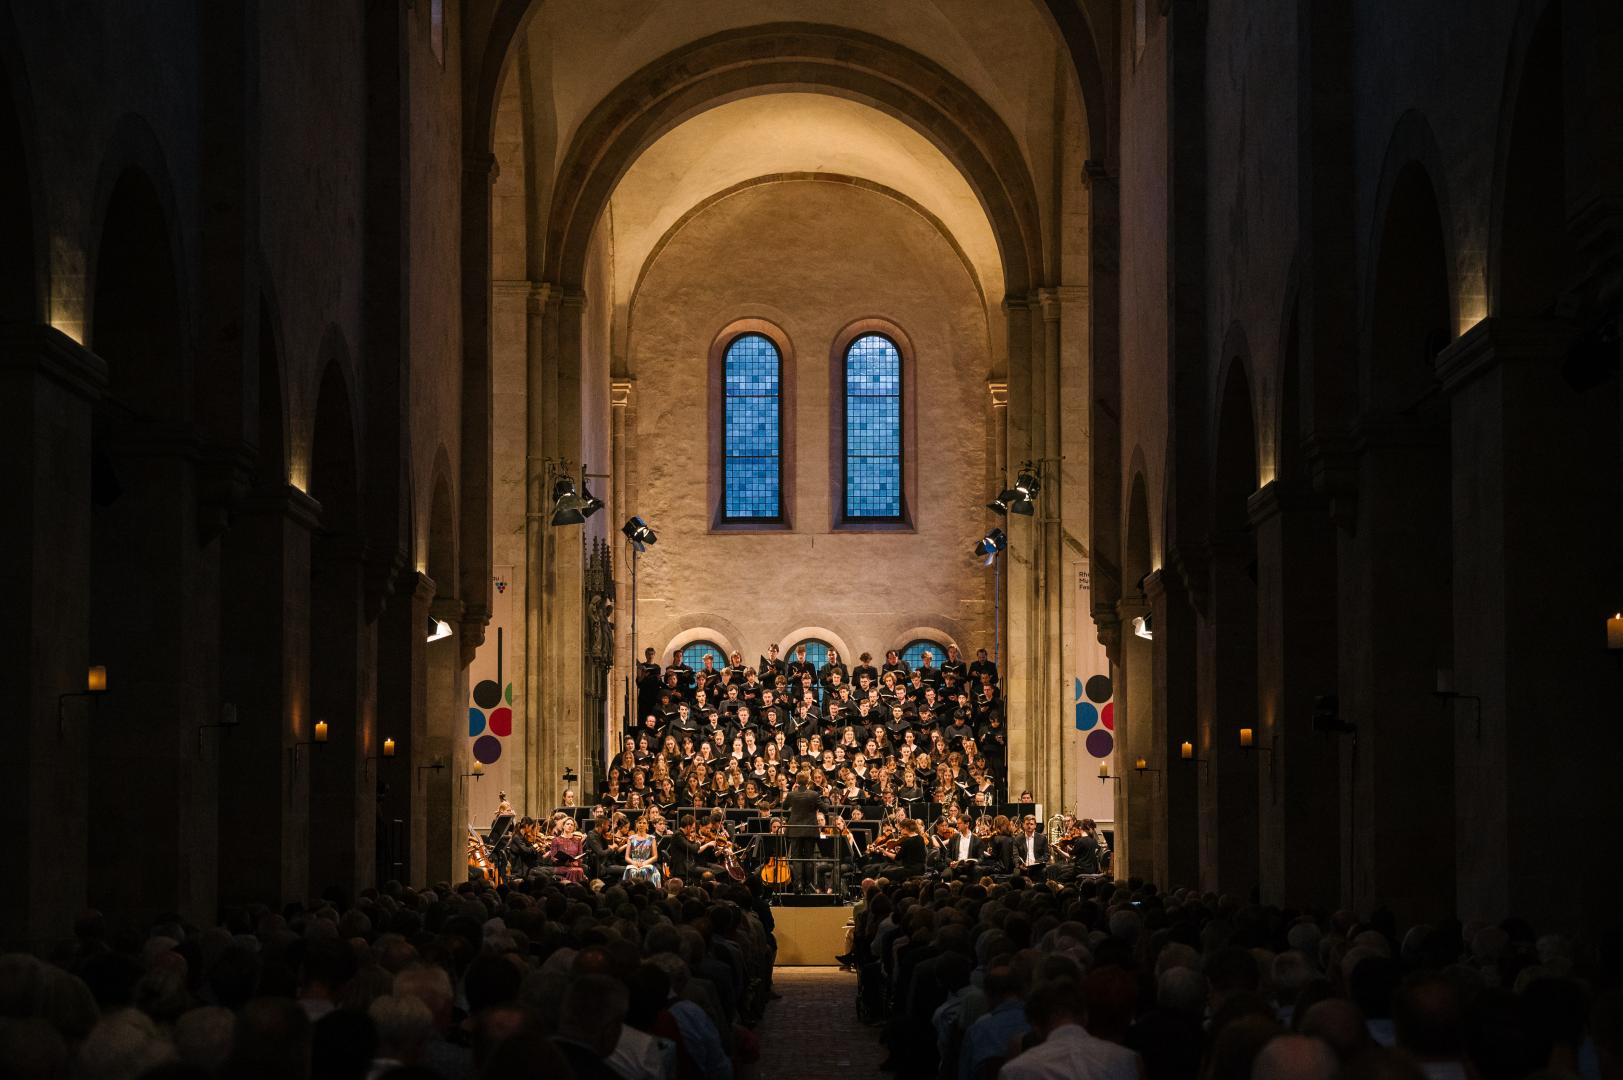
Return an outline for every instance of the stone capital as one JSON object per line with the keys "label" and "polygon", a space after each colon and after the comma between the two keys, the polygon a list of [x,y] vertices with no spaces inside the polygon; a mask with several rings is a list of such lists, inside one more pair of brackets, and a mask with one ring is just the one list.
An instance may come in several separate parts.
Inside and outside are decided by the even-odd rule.
{"label": "stone capital", "polygon": [[105,393],[108,375],[105,361],[54,327],[40,325],[0,325],[0,377],[11,377],[18,373],[29,372],[50,379],[72,393],[92,403]]}
{"label": "stone capital", "polygon": [[610,387],[610,404],[614,407],[626,407],[631,404],[634,388],[634,380],[612,380]]}
{"label": "stone capital", "polygon": [[433,579],[423,572],[410,567],[402,573],[395,587],[395,596],[416,601],[427,603],[433,600],[437,593],[437,586]]}
{"label": "stone capital", "polygon": [[1046,321],[1057,321],[1061,316],[1063,305],[1070,304],[1086,305],[1089,291],[1083,286],[1057,286],[1037,290],[1035,296]]}
{"label": "stone capital", "polygon": [[1008,383],[1004,381],[998,381],[988,380],[987,387],[990,399],[990,403],[993,408],[999,408],[1006,407],[1008,403]]}
{"label": "stone capital", "polygon": [[1297,482],[1274,480],[1264,485],[1249,497],[1247,502],[1248,518],[1252,525],[1259,525],[1282,515],[1307,511],[1323,511],[1326,505],[1325,500],[1308,486]]}
{"label": "stone capital", "polygon": [[319,528],[322,511],[321,504],[311,496],[291,484],[285,484],[270,488],[259,489],[250,493],[233,511],[238,515],[283,515],[291,522],[311,532]]}
{"label": "stone capital", "polygon": [[1459,392],[1477,378],[1501,365],[1520,362],[1544,362],[1564,349],[1571,335],[1570,327],[1556,321],[1491,317],[1482,320],[1440,352],[1435,361],[1436,372],[1445,392],[1451,395]]}

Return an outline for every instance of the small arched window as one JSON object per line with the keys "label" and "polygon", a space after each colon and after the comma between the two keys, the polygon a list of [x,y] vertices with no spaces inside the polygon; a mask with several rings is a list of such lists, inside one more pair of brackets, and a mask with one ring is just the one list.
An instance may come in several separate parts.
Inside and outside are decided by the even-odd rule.
{"label": "small arched window", "polygon": [[917,639],[908,644],[901,654],[901,659],[908,663],[910,670],[916,670],[921,666],[922,656],[925,651],[932,653],[932,666],[939,669],[946,658],[946,647],[943,643],[928,639]]}
{"label": "small arched window", "polygon": [[681,648],[681,662],[696,671],[702,670],[704,655],[712,655],[715,669],[719,671],[726,667],[726,656],[721,647],[712,642],[702,640],[689,643]]}
{"label": "small arched window", "polygon": [[813,638],[800,641],[790,648],[784,660],[792,662],[797,659],[797,651],[799,647],[804,646],[806,650],[806,660],[816,668],[820,669],[823,664],[827,662],[830,646],[827,642]]}
{"label": "small arched window", "polygon": [[846,347],[844,369],[844,519],[853,522],[895,522],[903,520],[902,355],[895,342],[883,333],[863,333]]}
{"label": "small arched window", "polygon": [[775,343],[762,333],[750,332],[735,337],[726,350],[723,375],[723,520],[737,522],[776,522],[783,518],[781,492],[782,455],[781,448],[782,389],[781,356]]}

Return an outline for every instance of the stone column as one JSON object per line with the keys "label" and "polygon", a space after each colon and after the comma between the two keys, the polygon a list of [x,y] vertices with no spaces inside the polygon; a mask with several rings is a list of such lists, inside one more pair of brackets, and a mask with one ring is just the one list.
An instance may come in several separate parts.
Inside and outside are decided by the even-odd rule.
{"label": "stone column", "polygon": [[223,615],[222,699],[235,708],[237,727],[200,733],[206,743],[215,745],[221,784],[219,886],[222,903],[300,900],[308,895],[309,769],[295,770],[291,754],[309,711],[311,534],[319,527],[320,506],[297,488],[285,485],[250,496],[238,510],[224,539],[224,578],[228,598]]}
{"label": "stone column", "polygon": [[[465,851],[468,801],[459,775],[472,768],[468,745],[468,669],[454,638],[428,644],[424,653],[426,718],[421,751],[414,754],[412,783],[414,798],[424,804],[426,856],[421,870],[413,872],[421,883],[458,882],[465,878]],[[429,601],[428,615],[452,624],[459,638],[466,632],[470,621],[462,603],[457,598],[436,596]]]}
{"label": "stone column", "polygon": [[1245,897],[1258,881],[1258,752],[1240,746],[1240,728],[1257,728],[1257,595],[1248,570],[1249,546],[1213,547],[1210,569],[1211,589],[1206,610],[1199,622],[1200,724],[1197,753],[1209,762],[1201,795],[1201,878],[1203,887]]}
{"label": "stone column", "polygon": [[634,379],[615,379],[610,386],[611,413],[613,518],[607,533],[614,557],[615,603],[615,628],[614,663],[610,673],[609,708],[612,715],[620,716],[622,726],[635,722],[636,690],[633,684],[635,669],[630,638],[632,605],[629,549],[617,529],[632,516],[637,515]]}
{"label": "stone column", "polygon": [[117,494],[92,511],[90,643],[93,654],[107,663],[111,691],[93,715],[85,715],[90,759],[89,902],[95,906],[140,917],[175,911],[194,919],[212,919],[217,913],[218,772],[199,758],[200,728],[219,721],[219,543],[201,543],[197,477],[198,440],[187,425],[135,420],[109,409],[97,432],[116,476]]}
{"label": "stone column", "polygon": [[1335,539],[1326,501],[1307,488],[1273,480],[1248,501],[1258,552],[1258,712],[1257,739],[1261,780],[1260,883],[1264,902],[1334,907],[1343,900],[1336,838],[1340,836],[1340,758],[1344,736],[1314,731],[1313,712],[1316,698],[1336,692],[1336,638]]}
{"label": "stone column", "polygon": [[[359,793],[363,787],[362,764],[369,745],[362,682],[370,666],[363,640],[364,547],[352,539],[338,538],[318,543],[312,557],[311,704],[309,720],[296,739],[307,746],[294,750],[298,769],[308,769],[310,796],[309,889],[318,894],[331,886],[353,892],[363,880],[370,880],[375,853],[370,844],[363,844]],[[328,724],[326,742],[314,742],[316,722]],[[366,805],[367,826],[371,826],[372,805]]]}
{"label": "stone column", "polygon": [[[1121,659],[1114,682],[1118,740],[1118,771],[1122,777],[1120,795],[1125,807],[1125,831],[1118,823],[1118,854],[1125,850],[1126,856],[1119,865],[1119,872],[1163,884],[1167,879],[1155,875],[1165,864],[1165,782],[1166,774],[1164,718],[1155,710],[1153,641],[1138,636],[1132,629],[1133,618],[1151,616],[1152,633],[1155,622],[1148,596],[1125,598],[1118,603]],[[1134,770],[1136,758],[1144,757],[1148,766],[1142,774]]]}
{"label": "stone column", "polygon": [[1198,800],[1206,770],[1197,760],[1184,760],[1179,753],[1182,742],[1191,742],[1195,758],[1204,757],[1197,740],[1195,630],[1195,616],[1179,575],[1157,569],[1145,579],[1145,592],[1153,612],[1152,689],[1157,753],[1149,755],[1151,766],[1163,769],[1156,819],[1154,880],[1165,887],[1199,885]]}
{"label": "stone column", "polygon": [[[377,731],[364,774],[378,794],[381,860],[378,868],[383,880],[395,879],[407,883],[423,880],[427,854],[426,800],[415,785],[415,767],[428,762],[427,665],[427,628],[437,583],[418,570],[402,573],[379,621]],[[387,739],[394,740],[394,757],[383,756]],[[446,651],[456,651],[452,642],[442,640]]]}
{"label": "stone column", "polygon": [[[1003,656],[998,658],[1009,732],[1008,763],[1010,792],[1031,788],[1039,802],[1051,803],[1051,795],[1040,788],[1044,771],[1042,763],[1047,731],[1052,725],[1034,711],[1040,695],[1040,644],[1044,630],[1037,584],[1040,532],[1033,519],[1011,514],[998,523],[1008,536],[1008,550],[998,559],[1003,577]],[[1033,347],[1035,333],[1028,297],[1009,297],[1004,300],[1009,350],[1009,406],[1006,410],[1006,463],[1011,472],[1037,452],[1033,415],[1040,412],[1041,379]]]}
{"label": "stone column", "polygon": [[87,641],[92,470],[90,449],[93,405],[106,388],[106,367],[100,359],[58,331],[44,326],[0,326],[0,455],[8,464],[12,502],[0,531],[0,590],[6,598],[6,616],[0,620],[0,651],[8,658],[0,684],[0,783],[0,877],[9,885],[0,891],[0,948],[36,948],[68,936],[72,917],[85,903],[87,814],[86,745],[92,729],[92,702],[82,698],[59,700],[60,694],[84,691],[91,657]]}
{"label": "stone column", "polygon": [[[1450,732],[1459,770],[1457,790],[1459,907],[1461,918],[1491,918],[1493,912],[1515,911],[1539,925],[1567,929],[1596,925],[1610,913],[1623,873],[1601,838],[1623,831],[1623,802],[1600,795],[1615,783],[1615,728],[1623,687],[1623,667],[1602,647],[1605,621],[1623,600],[1619,561],[1618,403],[1606,385],[1575,387],[1563,375],[1569,332],[1555,324],[1494,318],[1479,324],[1444,351],[1437,361],[1452,412],[1455,691],[1465,696],[1448,703],[1437,722]],[[1566,887],[1552,889],[1524,871],[1529,851],[1558,872]]]}

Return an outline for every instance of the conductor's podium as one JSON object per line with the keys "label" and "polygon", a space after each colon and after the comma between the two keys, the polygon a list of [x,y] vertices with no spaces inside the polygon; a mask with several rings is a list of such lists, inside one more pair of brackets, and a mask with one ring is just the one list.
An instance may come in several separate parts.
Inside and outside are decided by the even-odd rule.
{"label": "conductor's podium", "polygon": [[838,966],[837,955],[845,952],[845,927],[851,920],[853,906],[846,904],[829,904],[826,897],[817,897],[825,902],[814,906],[797,904],[787,898],[772,909],[776,924],[775,935],[778,947],[776,958],[776,966]]}

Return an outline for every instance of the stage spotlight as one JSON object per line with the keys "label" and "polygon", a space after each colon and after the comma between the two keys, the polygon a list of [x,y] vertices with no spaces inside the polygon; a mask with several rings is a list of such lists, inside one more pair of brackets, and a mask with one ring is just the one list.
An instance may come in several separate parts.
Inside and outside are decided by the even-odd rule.
{"label": "stage spotlight", "polygon": [[1006,549],[1007,541],[1004,531],[1000,528],[994,528],[975,544],[974,556],[984,559],[988,566],[995,559],[996,555]]}
{"label": "stage spotlight", "polygon": [[1034,513],[1034,500],[1040,490],[1040,481],[1034,471],[1022,468],[1014,485],[1001,491],[994,501],[987,504],[987,508],[998,514],[1014,513],[1031,517]]}
{"label": "stage spotlight", "polygon": [[589,518],[605,506],[604,502],[591,493],[583,479],[582,486],[581,504],[579,508],[584,518]]}
{"label": "stage spotlight", "polygon": [[1135,635],[1146,640],[1153,640],[1152,615],[1147,615],[1132,618],[1132,624]]}
{"label": "stage spotlight", "polygon": [[636,551],[640,553],[645,551],[647,547],[657,542],[657,536],[644,520],[637,516],[633,516],[622,527],[621,531],[633,545]]}
{"label": "stage spotlight", "polygon": [[556,480],[553,490],[555,502],[550,521],[553,526],[582,524],[586,519],[585,509],[588,505],[588,501],[577,494],[574,481],[567,477]]}
{"label": "stage spotlight", "polygon": [[426,640],[431,643],[452,636],[452,628],[448,622],[436,619],[431,616],[427,618],[427,635]]}

